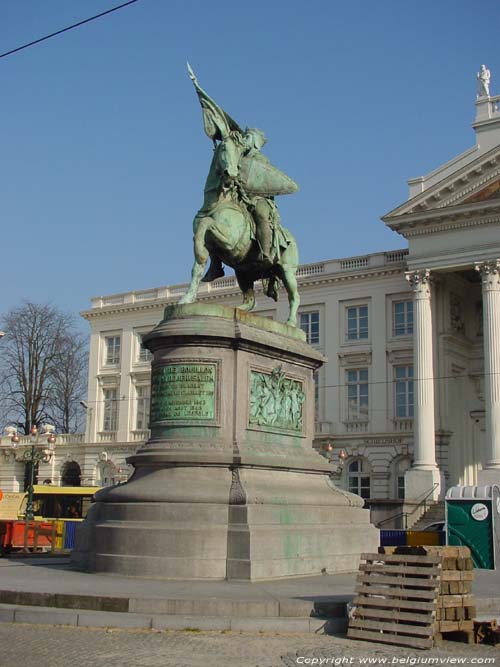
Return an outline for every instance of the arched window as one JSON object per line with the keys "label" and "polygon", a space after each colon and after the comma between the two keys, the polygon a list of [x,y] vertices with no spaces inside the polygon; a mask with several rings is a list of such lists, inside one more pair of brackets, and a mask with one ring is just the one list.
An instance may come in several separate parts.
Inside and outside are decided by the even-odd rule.
{"label": "arched window", "polygon": [[370,466],[367,460],[363,458],[359,458],[352,461],[348,464],[348,488],[349,492],[360,496],[364,499],[370,498],[371,494],[370,473],[371,471]]}
{"label": "arched window", "polygon": [[81,469],[79,465],[76,461],[67,461],[64,465],[62,470],[61,481],[61,486],[81,486]]}

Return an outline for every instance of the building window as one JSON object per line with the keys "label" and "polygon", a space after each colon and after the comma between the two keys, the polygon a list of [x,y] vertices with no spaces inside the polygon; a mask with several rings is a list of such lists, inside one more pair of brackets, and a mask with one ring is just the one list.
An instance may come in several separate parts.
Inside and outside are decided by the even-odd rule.
{"label": "building window", "polygon": [[319,329],[319,311],[311,311],[313,312],[300,313],[299,318],[299,326],[306,335],[306,342],[312,345],[319,345],[320,340]]}
{"label": "building window", "polygon": [[120,356],[121,340],[120,336],[105,336],[105,365],[118,365],[120,362]]}
{"label": "building window", "polygon": [[411,467],[411,462],[408,457],[404,457],[396,460],[393,468],[395,479],[395,486],[396,498],[399,500],[404,500],[405,496],[405,474],[407,470]]}
{"label": "building window", "polygon": [[144,430],[148,428],[149,424],[150,394],[150,387],[147,385],[140,385],[136,387],[136,399],[137,403],[136,410],[136,422],[135,426],[136,430]]}
{"label": "building window", "polygon": [[414,396],[413,373],[413,364],[394,366],[394,384],[395,406],[395,417],[398,419],[406,419],[413,418],[414,414]]}
{"label": "building window", "polygon": [[348,341],[364,340],[368,339],[368,305],[361,305],[359,306],[349,306],[346,310],[346,322],[347,326],[346,337]]}
{"label": "building window", "polygon": [[404,336],[413,334],[413,302],[409,300],[410,301],[403,301],[393,302],[393,336]]}
{"label": "building window", "polygon": [[404,472],[403,474],[399,474],[397,477],[397,499],[402,500],[404,500],[405,496],[405,477]]}
{"label": "building window", "polygon": [[347,388],[347,417],[348,421],[364,421],[368,420],[369,397],[368,388],[368,369],[346,370]]}
{"label": "building window", "polygon": [[103,414],[103,431],[108,432],[113,432],[117,430],[118,405],[117,390],[116,388],[110,388],[106,389],[103,389],[103,401],[104,405]]}
{"label": "building window", "polygon": [[150,362],[153,356],[151,352],[142,344],[142,339],[140,335],[138,337],[138,351],[137,362]]}
{"label": "building window", "polygon": [[349,492],[360,496],[364,499],[370,498],[370,473],[368,463],[361,459],[350,462],[348,469],[348,488]]}

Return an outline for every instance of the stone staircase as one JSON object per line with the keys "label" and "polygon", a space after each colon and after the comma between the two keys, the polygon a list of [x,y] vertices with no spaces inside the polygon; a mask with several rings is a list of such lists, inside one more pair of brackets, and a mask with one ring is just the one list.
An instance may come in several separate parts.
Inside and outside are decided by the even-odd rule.
{"label": "stone staircase", "polygon": [[410,528],[412,530],[422,530],[428,525],[435,522],[445,521],[445,501],[437,501],[432,503],[426,511]]}

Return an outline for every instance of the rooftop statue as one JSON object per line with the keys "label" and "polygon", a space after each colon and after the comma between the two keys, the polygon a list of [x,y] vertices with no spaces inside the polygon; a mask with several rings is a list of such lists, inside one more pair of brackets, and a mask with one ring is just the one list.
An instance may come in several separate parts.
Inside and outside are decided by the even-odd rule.
{"label": "rooftop statue", "polygon": [[478,88],[477,97],[490,97],[490,81],[491,77],[490,72],[483,63],[480,70],[477,74]]}
{"label": "rooftop statue", "polygon": [[[260,151],[266,142],[265,133],[255,128],[243,129],[201,88],[193,71],[188,63],[189,75],[195,87],[202,109],[205,132],[213,142],[214,152],[205,186],[203,205],[194,218],[194,262],[189,289],[179,303],[191,303],[196,301],[200,281],[210,282],[224,275],[223,263],[233,268],[243,296],[243,302],[238,308],[250,311],[255,306],[254,282],[262,278],[266,295],[277,301],[279,281],[283,282],[288,296],[290,308],[287,324],[295,326],[299,301],[296,277],[298,262],[298,249],[294,238],[281,222],[274,196],[295,193],[299,188],[294,181],[274,166]],[[209,257],[211,261],[209,272],[202,278]]]}

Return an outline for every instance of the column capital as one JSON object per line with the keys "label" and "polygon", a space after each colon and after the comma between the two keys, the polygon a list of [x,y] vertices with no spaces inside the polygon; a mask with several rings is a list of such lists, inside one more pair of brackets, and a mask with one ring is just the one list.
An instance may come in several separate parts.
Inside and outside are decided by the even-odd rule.
{"label": "column capital", "polygon": [[480,273],[483,287],[486,290],[491,290],[500,291],[500,259],[494,259],[488,261],[475,263],[474,269]]}
{"label": "column capital", "polygon": [[431,293],[431,283],[433,279],[429,269],[418,269],[420,270],[409,271],[405,272],[405,277],[413,290],[416,298],[430,299]]}

